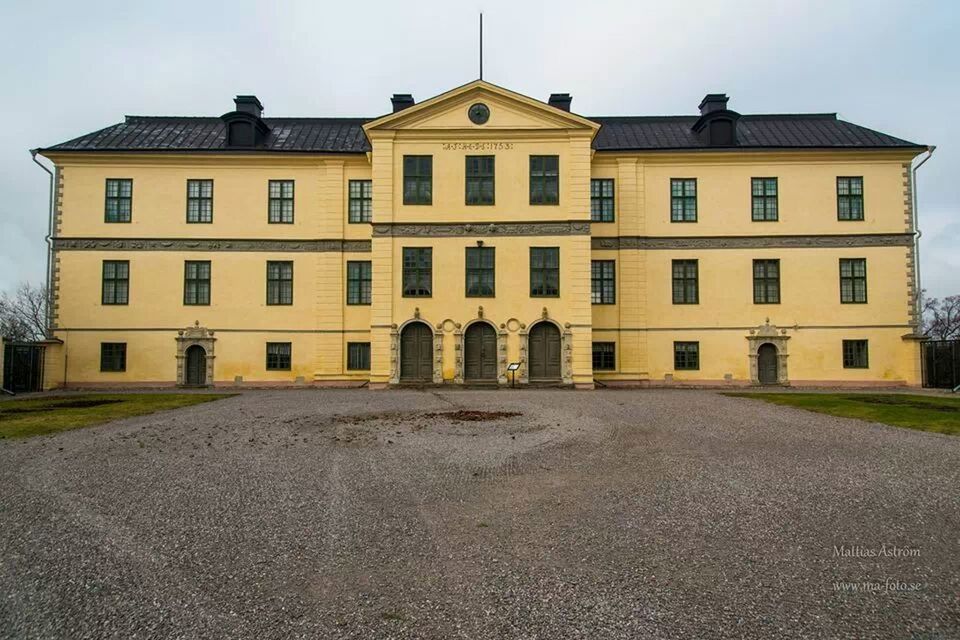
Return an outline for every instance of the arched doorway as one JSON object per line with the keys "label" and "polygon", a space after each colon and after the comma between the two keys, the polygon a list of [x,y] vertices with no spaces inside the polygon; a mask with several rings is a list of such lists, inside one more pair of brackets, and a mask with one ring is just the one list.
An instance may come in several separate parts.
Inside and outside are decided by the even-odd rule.
{"label": "arched doorway", "polygon": [[553,382],[561,380],[561,336],[559,331],[551,322],[539,322],[530,329],[528,336],[528,359],[529,381],[534,382]]}
{"label": "arched doorway", "polygon": [[412,322],[402,329],[400,344],[400,382],[431,382],[433,378],[433,333],[430,327],[422,322]]}
{"label": "arched doorway", "polygon": [[773,344],[765,343],[759,347],[757,361],[758,379],[761,384],[778,384],[778,358],[777,349]]}
{"label": "arched doorway", "polygon": [[206,373],[207,367],[205,350],[200,345],[192,345],[186,351],[186,369],[185,384],[193,386],[203,386],[207,384],[206,379]]}
{"label": "arched doorway", "polygon": [[497,380],[497,337],[496,330],[486,322],[476,322],[467,328],[464,337],[464,379],[468,382],[486,381],[493,382]]}

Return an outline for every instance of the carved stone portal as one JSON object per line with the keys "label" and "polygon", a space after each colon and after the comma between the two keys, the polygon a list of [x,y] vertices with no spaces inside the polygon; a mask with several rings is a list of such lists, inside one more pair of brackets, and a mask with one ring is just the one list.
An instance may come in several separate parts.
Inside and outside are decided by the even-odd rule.
{"label": "carved stone portal", "polygon": [[206,373],[205,380],[207,386],[213,386],[214,362],[215,358],[214,347],[216,339],[213,331],[199,325],[199,321],[195,321],[194,325],[178,331],[178,335],[176,339],[177,347],[177,386],[186,386],[186,377],[185,364],[186,352],[191,346],[198,345],[205,351]]}
{"label": "carved stone portal", "polygon": [[421,322],[429,327],[433,334],[432,384],[443,385],[443,342],[444,322],[436,325],[422,319],[419,308],[415,308],[415,317],[398,326],[395,324],[391,325],[390,368],[390,384],[396,385],[400,383],[400,354],[401,342],[400,338],[404,328],[412,322]]}
{"label": "carved stone portal", "polygon": [[787,365],[788,354],[787,349],[787,342],[790,337],[786,335],[787,329],[780,329],[775,325],[770,324],[769,318],[767,318],[765,324],[750,330],[750,335],[747,336],[751,383],[757,385],[761,384],[759,377],[758,354],[760,347],[767,343],[773,345],[777,351],[777,384],[784,385],[789,384]]}

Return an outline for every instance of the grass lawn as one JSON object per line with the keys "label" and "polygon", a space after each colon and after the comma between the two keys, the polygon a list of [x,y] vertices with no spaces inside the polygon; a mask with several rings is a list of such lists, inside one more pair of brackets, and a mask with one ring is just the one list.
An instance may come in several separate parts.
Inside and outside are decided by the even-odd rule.
{"label": "grass lawn", "polygon": [[791,406],[836,416],[859,419],[919,430],[960,436],[960,397],[893,394],[809,393],[727,393],[723,395],[757,399],[776,404]]}
{"label": "grass lawn", "polygon": [[0,402],[0,438],[18,438],[46,434],[88,426],[118,419],[148,414],[159,411],[194,405],[231,396],[235,394],[158,394],[90,394],[36,398]]}

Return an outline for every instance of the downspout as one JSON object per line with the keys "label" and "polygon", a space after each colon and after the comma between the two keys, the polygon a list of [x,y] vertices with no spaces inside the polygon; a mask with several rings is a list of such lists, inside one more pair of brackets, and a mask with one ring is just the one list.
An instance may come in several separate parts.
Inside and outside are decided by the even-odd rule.
{"label": "downspout", "polygon": [[923,308],[920,268],[920,239],[922,235],[918,222],[917,193],[916,179],[919,168],[932,157],[932,155],[936,148],[936,145],[929,145],[926,150],[927,155],[911,169],[911,188],[914,236],[915,282],[916,297],[915,302],[916,309],[915,312],[918,325],[916,328],[917,334],[921,331],[923,320],[922,316]]}
{"label": "downspout", "polygon": [[52,241],[54,225],[54,173],[37,159],[39,149],[31,149],[30,152],[33,162],[46,172],[49,176],[48,209],[48,229],[45,239],[47,245],[45,283],[46,302],[45,315],[45,337],[52,338],[52,308],[53,304],[52,297]]}

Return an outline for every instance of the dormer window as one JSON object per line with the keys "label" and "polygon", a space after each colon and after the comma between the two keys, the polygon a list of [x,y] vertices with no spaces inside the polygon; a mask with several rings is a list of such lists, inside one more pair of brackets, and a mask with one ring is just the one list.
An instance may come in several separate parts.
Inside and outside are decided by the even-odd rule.
{"label": "dormer window", "polygon": [[250,148],[261,146],[271,130],[262,119],[263,106],[255,96],[249,95],[247,96],[237,96],[235,100],[236,110],[225,114],[220,117],[226,123],[226,147]]}
{"label": "dormer window", "polygon": [[709,146],[728,147],[737,146],[737,122],[740,117],[739,113],[727,109],[728,97],[724,94],[707,94],[699,105],[700,117],[693,126],[693,131],[697,133],[703,142]]}

